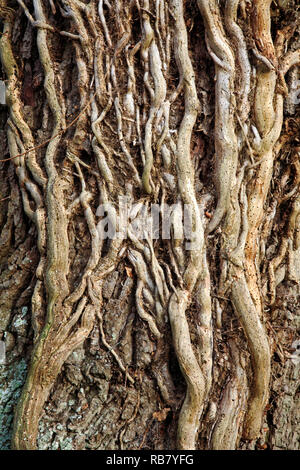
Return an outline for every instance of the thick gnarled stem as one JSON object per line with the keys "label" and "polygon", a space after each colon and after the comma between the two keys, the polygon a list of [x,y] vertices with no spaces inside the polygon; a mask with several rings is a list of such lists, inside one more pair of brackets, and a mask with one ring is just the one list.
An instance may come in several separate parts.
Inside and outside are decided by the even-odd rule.
{"label": "thick gnarled stem", "polygon": [[[163,448],[195,449],[202,448],[222,449],[249,448],[259,438],[272,382],[272,357],[275,341],[271,325],[278,285],[285,280],[292,285],[299,283],[299,148],[293,144],[293,129],[299,122],[289,96],[285,107],[288,86],[296,87],[300,53],[294,36],[298,26],[293,23],[276,32],[279,19],[271,16],[271,1],[245,1],[181,0],[80,1],[75,0],[16,2],[12,8],[3,0],[0,5],[3,28],[0,40],[1,62],[6,81],[7,123],[3,132],[8,137],[0,149],[10,154],[0,165],[0,208],[0,256],[4,262],[0,274],[0,326],[12,343],[17,330],[30,361],[27,376],[14,416],[13,446],[17,449],[35,449],[41,445],[40,423],[44,423],[62,388],[78,398],[82,407],[65,411],[65,434],[72,440],[77,426],[90,426],[89,448]],[[168,221],[169,233],[152,234],[152,207],[159,211],[158,220]],[[15,317],[29,297],[27,332]],[[106,432],[99,424],[109,413],[112,427]],[[185,225],[188,212],[190,233]],[[108,226],[115,236],[106,235]]]}

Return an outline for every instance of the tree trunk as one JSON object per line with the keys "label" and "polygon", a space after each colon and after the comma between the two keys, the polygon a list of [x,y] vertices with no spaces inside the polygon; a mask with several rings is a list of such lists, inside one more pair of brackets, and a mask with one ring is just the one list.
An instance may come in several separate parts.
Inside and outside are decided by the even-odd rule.
{"label": "tree trunk", "polygon": [[298,387],[299,359],[300,204],[299,191],[300,175],[299,110],[298,104],[300,48],[299,12],[296,0],[197,0],[48,0],[0,1],[2,78],[6,88],[6,104],[1,106],[0,220],[1,238],[0,333],[7,352],[0,369],[0,448],[25,449],[299,449],[299,395]]}

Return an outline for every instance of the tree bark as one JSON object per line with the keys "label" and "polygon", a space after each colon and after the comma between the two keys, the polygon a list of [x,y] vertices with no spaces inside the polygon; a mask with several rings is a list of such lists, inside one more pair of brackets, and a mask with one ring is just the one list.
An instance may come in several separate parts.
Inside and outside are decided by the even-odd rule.
{"label": "tree bark", "polygon": [[6,89],[6,104],[0,108],[1,155],[0,170],[0,334],[6,350],[5,362],[0,366],[0,449],[252,449],[299,449],[299,349],[300,221],[299,76],[300,50],[299,8],[296,1],[246,0],[100,0],[0,1],[1,34],[0,39],[1,77]]}

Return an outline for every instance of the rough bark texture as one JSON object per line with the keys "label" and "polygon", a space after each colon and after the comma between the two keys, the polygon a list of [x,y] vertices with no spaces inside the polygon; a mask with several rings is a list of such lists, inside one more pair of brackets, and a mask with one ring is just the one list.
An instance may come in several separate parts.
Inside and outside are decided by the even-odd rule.
{"label": "rough bark texture", "polygon": [[[6,105],[0,108],[0,230],[0,333],[6,346],[6,363],[0,366],[0,449],[299,449],[299,388],[300,174],[299,109],[297,95],[300,56],[299,13],[296,0],[190,0],[34,0],[0,1],[2,78],[6,85]],[[173,208],[170,239],[137,236],[141,223],[138,202],[150,213],[151,204]],[[120,238],[103,239],[100,229],[104,214],[111,225],[127,208],[120,208],[119,199],[126,196],[131,201],[131,225]],[[185,204],[191,209],[192,236],[183,240],[182,211]],[[107,214],[100,213],[99,205],[106,204]]]}

